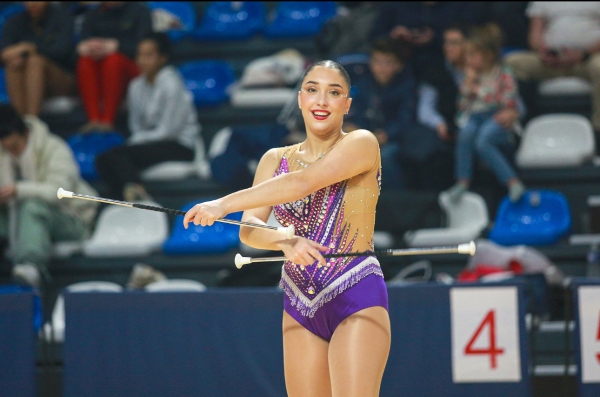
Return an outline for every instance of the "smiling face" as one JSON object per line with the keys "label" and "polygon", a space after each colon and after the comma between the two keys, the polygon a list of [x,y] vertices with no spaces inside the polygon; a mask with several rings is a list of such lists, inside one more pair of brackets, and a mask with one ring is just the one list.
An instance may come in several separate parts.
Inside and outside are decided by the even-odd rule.
{"label": "smiling face", "polygon": [[338,70],[332,68],[321,66],[315,66],[304,78],[301,89],[298,95],[298,101],[308,133],[312,133],[322,136],[340,132],[343,122],[343,117],[349,109],[352,99],[348,98],[349,88],[347,83]]}

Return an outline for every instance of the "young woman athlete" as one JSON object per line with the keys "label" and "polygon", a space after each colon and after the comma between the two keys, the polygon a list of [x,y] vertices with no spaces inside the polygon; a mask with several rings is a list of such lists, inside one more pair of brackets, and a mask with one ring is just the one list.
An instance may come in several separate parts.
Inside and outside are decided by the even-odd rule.
{"label": "young woman athlete", "polygon": [[310,67],[303,78],[298,100],[306,126],[307,138],[301,144],[269,150],[262,158],[257,169],[253,186],[216,200],[195,205],[184,217],[184,223],[208,225],[229,213],[244,210],[243,221],[265,224],[272,210],[281,225],[295,224],[297,237],[287,240],[275,231],[245,227],[239,232],[242,242],[257,248],[283,251],[289,260],[284,263],[280,285],[284,291],[283,335],[286,388],[289,396],[375,397],[379,395],[380,385],[390,348],[390,327],[387,292],[379,263],[374,256],[336,258],[325,260],[322,253],[339,253],[372,250],[376,206],[380,190],[381,164],[377,140],[371,132],[361,129],[348,134],[342,131],[343,117],[349,110],[352,100],[349,96],[350,80],[344,68],[333,61],[321,61]]}

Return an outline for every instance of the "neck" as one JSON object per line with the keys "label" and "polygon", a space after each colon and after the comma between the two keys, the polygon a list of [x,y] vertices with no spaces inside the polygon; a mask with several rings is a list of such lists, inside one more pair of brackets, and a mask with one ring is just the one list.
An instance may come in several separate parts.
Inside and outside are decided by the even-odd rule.
{"label": "neck", "polygon": [[308,132],[307,133],[307,138],[301,145],[301,150],[304,154],[305,158],[310,161],[318,159],[322,155],[326,153],[342,138],[343,134],[340,127],[325,135],[318,135]]}

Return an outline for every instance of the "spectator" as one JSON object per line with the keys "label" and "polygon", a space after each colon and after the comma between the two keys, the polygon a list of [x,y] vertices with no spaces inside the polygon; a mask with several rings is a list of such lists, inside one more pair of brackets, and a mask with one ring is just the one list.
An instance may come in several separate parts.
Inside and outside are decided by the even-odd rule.
{"label": "spectator", "polygon": [[[118,198],[123,195],[130,201],[149,198],[141,182],[140,174],[144,169],[161,162],[172,161],[193,161],[195,154],[195,145],[200,133],[200,127],[191,95],[186,89],[182,78],[175,67],[168,65],[171,47],[168,37],[165,33],[150,33],[140,43],[138,47],[137,61],[141,74],[130,83],[127,98],[131,136],[128,141],[128,145],[114,148],[99,156],[96,161],[97,170],[101,178],[108,187],[110,196]],[[126,186],[126,194],[122,192]]]}
{"label": "spectator", "polygon": [[3,27],[1,45],[1,58],[6,67],[6,86],[12,104],[20,115],[26,114],[35,116],[39,114],[42,102],[45,96],[58,96],[73,95],[75,86],[74,81],[73,19],[70,13],[59,5],[45,2],[25,2],[25,11],[10,18]]}
{"label": "spectator", "polygon": [[146,6],[140,3],[132,2],[102,2],[98,7],[89,11],[86,15],[82,26],[81,41],[76,48],[79,58],[77,64],[77,80],[82,99],[88,118],[88,122],[81,131],[99,130],[104,131],[114,130],[114,123],[117,111],[128,84],[139,72],[134,60],[137,47],[141,39],[151,32],[151,20],[150,13]]}
{"label": "spectator", "polygon": [[510,201],[517,202],[524,192],[525,188],[502,150],[514,145],[512,131],[519,119],[518,104],[518,91],[512,75],[509,69],[501,65],[500,60],[502,37],[500,30],[496,24],[489,24],[483,27],[473,29],[466,43],[465,64],[465,76],[460,87],[457,120],[458,133],[455,154],[455,175],[458,182],[448,190],[451,199],[456,202],[468,188],[471,180],[474,154],[487,163],[500,181],[508,186]]}
{"label": "spectator", "polygon": [[[58,201],[57,192],[58,187],[84,194],[93,195],[97,194],[89,185],[80,178],[78,167],[68,146],[63,140],[49,132],[47,125],[35,117],[26,116],[22,119],[11,105],[0,105],[0,236],[9,237],[9,231],[16,229],[16,233],[11,236],[11,258],[13,262],[12,275],[18,281],[39,288],[43,282],[41,275],[48,276],[46,268],[52,248],[51,241],[72,240],[80,240],[86,235],[94,217],[97,203],[84,200],[66,200]],[[9,219],[14,219],[16,224],[10,224]]]}
{"label": "spectator", "polygon": [[405,41],[413,47],[413,59],[415,71],[418,75],[427,67],[433,63],[443,64],[442,45],[442,35],[445,28],[453,23],[468,21],[473,24],[478,23],[481,18],[478,11],[481,6],[475,2],[413,2],[381,2],[379,16],[375,21],[371,35],[372,40],[382,37],[389,37]]}
{"label": "spectator", "polygon": [[381,150],[382,170],[387,174],[385,187],[391,189],[403,189],[405,185],[398,158],[401,154],[401,143],[403,136],[409,128],[414,125],[415,107],[415,80],[410,67],[404,64],[404,59],[400,49],[392,39],[379,39],[372,48],[369,64],[370,73],[365,74],[356,84],[357,91],[344,126],[347,131],[362,128],[372,131],[377,137]]}
{"label": "spectator", "polygon": [[512,53],[507,57],[506,62],[513,70],[517,79],[522,81],[535,80],[542,80],[564,76],[576,76],[589,80],[593,84],[592,99],[592,123],[596,131],[600,131],[600,2],[531,2],[526,11],[530,19],[529,32],[529,44],[532,51]]}
{"label": "spectator", "polygon": [[[441,71],[430,73],[429,68],[424,74],[424,78],[419,87],[419,97],[417,114],[419,123],[435,130],[441,139],[449,141],[453,138],[456,130],[455,119],[457,111],[456,104],[458,97],[458,89],[464,77],[466,27],[456,24],[448,27],[443,34],[443,49],[445,61]],[[438,65],[432,65],[431,68],[438,68]]]}

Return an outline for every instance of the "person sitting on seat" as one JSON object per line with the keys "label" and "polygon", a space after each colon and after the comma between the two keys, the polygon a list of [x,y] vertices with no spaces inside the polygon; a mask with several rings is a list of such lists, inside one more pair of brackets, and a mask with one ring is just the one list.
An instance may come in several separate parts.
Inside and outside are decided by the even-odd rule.
{"label": "person sitting on seat", "polygon": [[377,138],[381,149],[382,172],[388,176],[382,188],[400,190],[406,186],[399,162],[403,137],[414,124],[416,112],[416,83],[410,67],[404,64],[404,57],[402,51],[392,39],[381,39],[376,42],[372,48],[369,64],[370,73],[366,73],[356,84],[356,92],[353,96],[353,105],[344,123],[344,130],[348,132],[358,129],[366,129],[372,131]]}
{"label": "person sitting on seat", "polygon": [[152,28],[150,12],[144,3],[114,1],[114,2],[103,2],[97,7],[87,12],[82,26],[81,40],[77,47],[79,58],[77,62],[77,81],[83,103],[89,122],[81,128],[83,133],[95,130],[102,131],[112,131],[119,106],[129,82],[140,73],[134,60],[138,44],[143,37],[150,33]]}
{"label": "person sitting on seat", "polygon": [[47,267],[52,249],[52,241],[80,240],[88,234],[96,213],[97,203],[85,200],[58,200],[56,191],[59,187],[82,194],[97,195],[96,191],[81,178],[72,152],[67,144],[59,137],[50,132],[47,125],[36,117],[28,116],[21,118],[12,105],[0,105],[0,237],[10,239],[10,257],[13,263],[12,274],[15,281],[37,287],[41,287],[44,281],[49,281]]}
{"label": "person sitting on seat", "polygon": [[126,146],[116,147],[100,155],[96,160],[96,165],[99,175],[107,187],[109,196],[115,198],[125,197],[128,201],[146,200],[150,198],[141,182],[141,171],[153,165],[168,161],[192,161],[196,155],[204,155],[195,153],[196,142],[200,137],[200,127],[191,94],[185,87],[183,79],[176,68],[168,64],[171,48],[171,44],[166,33],[150,33],[140,43],[138,47],[137,63],[142,73],[130,83],[127,99],[129,113],[128,118],[131,135]]}
{"label": "person sitting on seat", "polygon": [[29,115],[38,116],[44,97],[61,96],[67,96],[75,93],[75,81],[74,77],[75,55],[73,48],[73,18],[69,11],[59,5],[44,1],[24,2],[25,11],[15,15],[7,20],[2,30],[1,49],[1,58],[5,66],[6,86],[11,102],[20,115]]}

